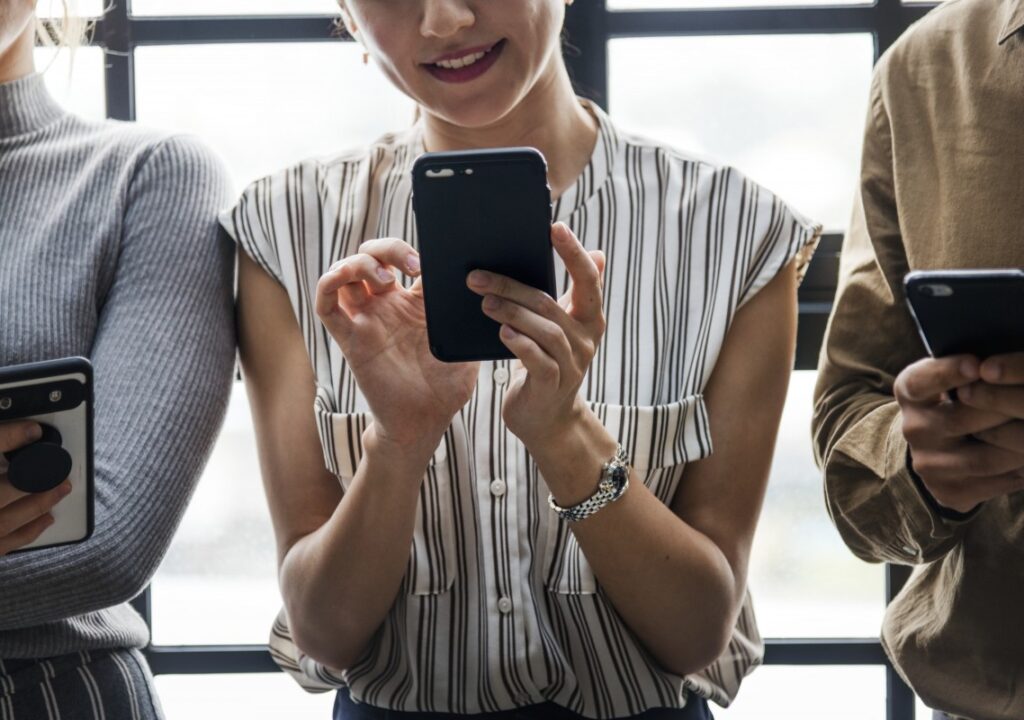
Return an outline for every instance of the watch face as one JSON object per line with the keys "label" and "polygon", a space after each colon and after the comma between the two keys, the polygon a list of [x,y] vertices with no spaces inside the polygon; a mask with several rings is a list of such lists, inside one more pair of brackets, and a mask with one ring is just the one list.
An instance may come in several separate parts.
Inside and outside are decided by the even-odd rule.
{"label": "watch face", "polygon": [[614,484],[616,488],[620,488],[627,482],[629,475],[629,468],[625,465],[616,465],[611,468],[610,467],[609,478]]}

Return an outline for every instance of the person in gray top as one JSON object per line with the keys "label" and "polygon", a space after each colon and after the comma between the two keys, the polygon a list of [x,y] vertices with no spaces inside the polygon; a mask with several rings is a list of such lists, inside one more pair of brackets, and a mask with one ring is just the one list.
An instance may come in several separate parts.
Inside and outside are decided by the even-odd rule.
{"label": "person in gray top", "polygon": [[[95,533],[87,542],[67,547],[10,554],[37,535],[61,495],[22,496],[0,475],[0,720],[160,718],[161,713],[140,648],[148,644],[148,627],[127,603],[145,587],[164,555],[223,420],[233,372],[232,247],[218,235],[216,212],[228,201],[228,183],[220,163],[196,141],[115,122],[87,122],[60,109],[33,68],[35,0],[0,0],[0,367],[76,355],[90,357],[95,371]],[[26,443],[31,423],[0,425],[0,451]]]}

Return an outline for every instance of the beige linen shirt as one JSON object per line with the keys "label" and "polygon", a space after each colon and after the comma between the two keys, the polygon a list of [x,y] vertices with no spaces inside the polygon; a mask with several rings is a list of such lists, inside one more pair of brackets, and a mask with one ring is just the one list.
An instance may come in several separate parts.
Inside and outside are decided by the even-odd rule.
{"label": "beige linen shirt", "polygon": [[878,64],[872,86],[860,186],[842,256],[839,292],[821,358],[814,422],[816,449],[823,466],[829,511],[846,544],[862,559],[916,565],[915,574],[887,611],[882,634],[883,644],[899,671],[930,706],[977,720],[1021,720],[1024,708],[1024,492],[991,500],[969,515],[942,512],[916,486],[907,465],[907,447],[892,389],[896,374],[926,353],[905,305],[902,281],[907,271],[920,269],[1024,267],[1024,0],[952,0],[933,11],[901,38]]}

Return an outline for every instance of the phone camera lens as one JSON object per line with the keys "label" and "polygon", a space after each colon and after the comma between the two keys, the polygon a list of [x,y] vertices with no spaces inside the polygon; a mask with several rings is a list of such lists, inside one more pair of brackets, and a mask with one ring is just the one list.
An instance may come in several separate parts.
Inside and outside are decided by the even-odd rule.
{"label": "phone camera lens", "polygon": [[52,403],[58,403],[62,398],[62,392],[59,390],[54,390],[49,393],[49,398]]}
{"label": "phone camera lens", "polygon": [[8,397],[2,397],[0,400],[0,410],[7,410],[11,408],[13,403],[12,398]]}

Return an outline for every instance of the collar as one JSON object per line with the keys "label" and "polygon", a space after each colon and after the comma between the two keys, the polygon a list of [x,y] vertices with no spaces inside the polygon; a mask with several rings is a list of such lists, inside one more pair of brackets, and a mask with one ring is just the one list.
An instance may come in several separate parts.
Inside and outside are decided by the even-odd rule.
{"label": "collar", "polygon": [[998,37],[998,43],[1001,45],[1014,34],[1024,28],[1024,0],[1004,0],[1004,4],[1003,13],[1004,23]]}
{"label": "collar", "polygon": [[12,138],[34,132],[48,125],[63,116],[65,112],[52,98],[46,88],[42,75],[35,73],[17,80],[0,84],[0,139]]}

